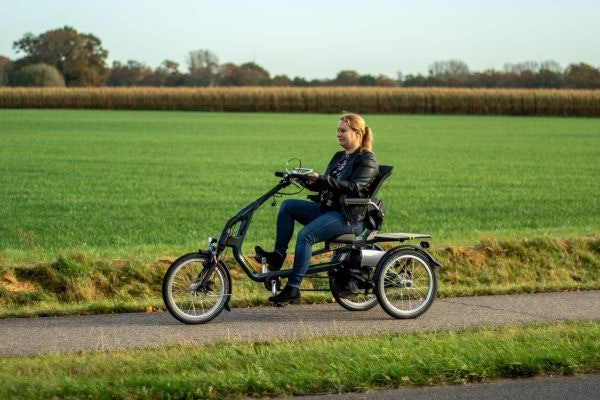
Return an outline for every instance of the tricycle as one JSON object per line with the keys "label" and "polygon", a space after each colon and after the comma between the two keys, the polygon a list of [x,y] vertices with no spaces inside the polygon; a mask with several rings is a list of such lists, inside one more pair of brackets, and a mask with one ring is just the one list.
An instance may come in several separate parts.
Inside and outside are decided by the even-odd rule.
{"label": "tricycle", "polygon": [[[350,311],[366,311],[379,304],[390,316],[400,319],[416,318],[424,313],[431,305],[436,297],[437,287],[436,267],[441,266],[428,251],[431,235],[415,233],[379,233],[378,225],[366,224],[365,230],[359,235],[343,235],[324,242],[323,248],[313,250],[312,256],[332,254],[328,261],[310,265],[306,273],[307,277],[325,274],[328,281],[328,288],[339,305]],[[290,185],[299,185],[311,169],[295,167],[274,174],[281,179],[278,183],[260,197],[246,205],[227,221],[219,238],[209,237],[207,249],[182,255],[170,265],[163,280],[162,295],[166,308],[179,321],[189,324],[207,323],[219,315],[224,309],[230,311],[229,303],[233,293],[231,276],[223,255],[226,248],[231,248],[233,256],[241,268],[251,280],[261,284],[274,296],[281,288],[282,280],[290,276],[291,269],[270,271],[264,258],[254,256],[262,265],[257,272],[243,253],[242,245],[251,223],[254,212],[272,197],[287,194],[282,191]],[[382,165],[367,198],[344,198],[347,205],[367,205],[380,217],[384,216],[381,204],[375,197],[384,180],[392,173],[393,167]],[[404,243],[420,239],[419,245]]]}

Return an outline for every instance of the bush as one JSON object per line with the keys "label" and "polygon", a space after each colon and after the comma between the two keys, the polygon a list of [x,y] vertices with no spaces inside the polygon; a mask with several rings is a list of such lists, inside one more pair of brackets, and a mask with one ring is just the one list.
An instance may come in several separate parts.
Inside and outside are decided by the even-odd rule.
{"label": "bush", "polygon": [[34,64],[23,67],[14,74],[12,81],[12,86],[26,86],[49,87],[64,87],[65,83],[64,79],[58,70],[53,66],[41,63],[39,64]]}

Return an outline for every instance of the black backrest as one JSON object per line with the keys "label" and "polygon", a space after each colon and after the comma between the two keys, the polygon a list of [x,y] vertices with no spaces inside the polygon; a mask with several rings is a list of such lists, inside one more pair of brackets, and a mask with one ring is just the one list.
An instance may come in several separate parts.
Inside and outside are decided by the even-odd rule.
{"label": "black backrest", "polygon": [[384,181],[390,176],[392,172],[394,167],[393,166],[379,165],[379,174],[369,186],[369,197],[374,197],[381,187]]}

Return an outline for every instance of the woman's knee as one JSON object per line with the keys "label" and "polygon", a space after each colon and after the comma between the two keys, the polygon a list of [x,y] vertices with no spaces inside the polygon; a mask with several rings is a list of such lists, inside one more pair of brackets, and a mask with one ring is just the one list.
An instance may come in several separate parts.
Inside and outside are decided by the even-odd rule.
{"label": "woman's knee", "polygon": [[312,245],[316,243],[314,232],[310,229],[306,227],[304,227],[298,232],[297,241],[299,243],[307,244],[308,245]]}
{"label": "woman's knee", "polygon": [[290,203],[290,199],[285,199],[281,204],[278,210],[278,214],[285,214],[285,215],[289,214],[289,211],[292,206]]}

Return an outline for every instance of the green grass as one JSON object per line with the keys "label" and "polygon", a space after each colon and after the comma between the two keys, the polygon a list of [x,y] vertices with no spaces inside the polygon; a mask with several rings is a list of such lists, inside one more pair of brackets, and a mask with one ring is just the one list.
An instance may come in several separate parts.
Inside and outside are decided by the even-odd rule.
{"label": "green grass", "polygon": [[328,337],[295,342],[249,343],[226,342],[213,345],[181,346],[143,350],[107,352],[89,352],[61,355],[53,354],[28,357],[9,357],[0,359],[0,395],[3,399],[36,398],[156,399],[161,398],[235,398],[361,391],[381,387],[399,387],[412,385],[457,384],[488,381],[499,378],[547,375],[565,375],[600,372],[600,325],[596,322],[570,322],[541,325],[477,329],[459,332],[440,332],[380,335],[368,337]]}
{"label": "green grass", "polygon": [[[335,137],[336,115],[35,110],[0,110],[0,260],[11,263],[50,261],[63,251],[83,251],[95,257],[155,259],[163,255],[177,255],[203,246],[208,235],[217,235],[228,217],[277,181],[272,172],[282,168],[288,158],[300,157],[305,165],[322,171],[333,152],[339,150]],[[600,232],[600,203],[597,196],[600,171],[600,119],[371,115],[366,118],[375,133],[375,151],[380,163],[395,165],[395,172],[380,192],[388,210],[384,230],[433,233],[436,244],[473,244],[483,237],[515,238],[522,237],[580,237]],[[256,214],[247,242],[249,247],[258,242],[273,243],[276,208],[267,206]]]}
{"label": "green grass", "polygon": [[[83,253],[61,254],[56,261],[29,266],[0,266],[0,318],[15,317],[143,311],[149,306],[156,310],[164,308],[161,297],[161,282],[171,258],[148,264],[135,260],[95,260]],[[438,296],[443,297],[600,289],[600,236],[595,238],[565,240],[541,239],[514,241],[484,240],[472,247],[454,246],[430,249],[432,253],[444,266],[438,269],[439,283]],[[269,294],[262,285],[249,280],[229,256],[226,260],[234,279],[231,307],[267,305]],[[305,304],[333,302],[325,274],[325,280],[304,280],[305,287],[326,289],[321,292],[305,292],[302,300]]]}

